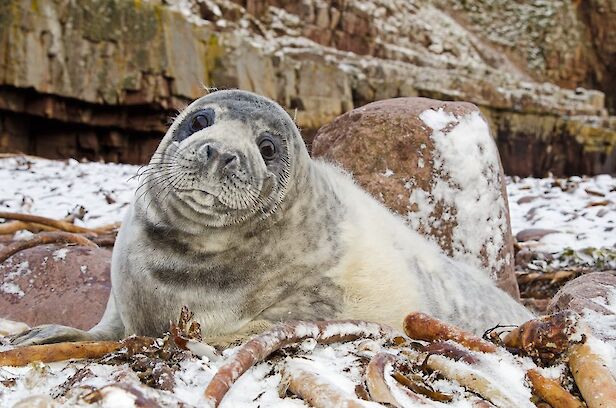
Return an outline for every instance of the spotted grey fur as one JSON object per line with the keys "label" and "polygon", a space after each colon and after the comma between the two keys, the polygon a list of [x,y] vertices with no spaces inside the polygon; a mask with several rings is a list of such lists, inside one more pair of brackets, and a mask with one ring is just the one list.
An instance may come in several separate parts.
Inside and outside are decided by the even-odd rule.
{"label": "spotted grey fur", "polygon": [[[310,158],[294,122],[280,106],[265,98],[241,90],[217,91],[197,100],[176,118],[145,171],[133,202],[119,233],[112,260],[112,292],[102,321],[88,332],[55,325],[40,326],[14,339],[15,344],[31,344],[64,340],[115,339],[132,334],[159,336],[178,315],[182,306],[187,304],[200,323],[205,336],[215,339],[247,336],[275,322],[290,319],[317,319],[350,318],[378,321],[400,327],[404,315],[418,309],[477,333],[497,324],[517,324],[532,317],[530,313],[477,270],[446,257],[439,248],[408,228],[403,221],[359,188],[348,174],[333,166]],[[266,164],[255,141],[265,132],[277,138],[278,158]],[[194,115],[206,109],[213,111],[214,123],[187,136],[187,128]]]}

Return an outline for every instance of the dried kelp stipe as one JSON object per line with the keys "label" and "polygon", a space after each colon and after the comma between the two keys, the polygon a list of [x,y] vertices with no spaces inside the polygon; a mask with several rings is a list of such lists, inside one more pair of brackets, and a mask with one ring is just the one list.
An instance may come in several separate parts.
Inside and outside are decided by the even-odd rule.
{"label": "dried kelp stipe", "polygon": [[460,347],[448,342],[440,341],[429,344],[423,348],[424,352],[428,353],[428,357],[435,354],[444,356],[452,359],[456,361],[463,361],[469,364],[476,364],[479,360],[469,352],[469,350]]}
{"label": "dried kelp stipe", "polygon": [[205,396],[211,405],[218,406],[232,385],[241,375],[258,362],[262,361],[274,352],[288,345],[310,338],[314,339],[319,343],[325,344],[337,342],[351,341],[361,338],[382,338],[390,336],[395,332],[388,326],[379,324],[353,320],[333,321],[292,321],[278,325],[264,333],[255,337],[240,347],[238,351],[221,367],[208,385],[205,391]]}
{"label": "dried kelp stipe", "polygon": [[430,342],[452,340],[466,347],[471,350],[485,352],[494,352],[498,348],[493,344],[471,333],[451,325],[445,323],[426,314],[417,312],[409,314],[405,319],[403,325],[405,332],[410,338]]}
{"label": "dried kelp stipe", "polygon": [[29,214],[8,212],[0,212],[0,218],[7,220],[13,220],[28,223],[40,224],[57,230],[74,233],[82,233],[96,235],[100,232],[104,232],[108,229],[102,228],[94,229],[78,226],[70,222]]}
{"label": "dried kelp stipe", "polygon": [[[21,230],[26,230],[35,233],[43,231],[56,231],[57,228],[35,222],[17,221],[6,221],[0,224],[0,235],[13,234]],[[77,219],[81,220],[85,217],[87,210],[82,206],[79,205],[74,207],[67,216],[58,221],[74,224]]]}
{"label": "dried kelp stipe", "polygon": [[572,345],[569,353],[569,366],[572,374],[585,402],[589,408],[599,408],[616,407],[616,381],[602,358],[597,352],[593,350],[593,343],[597,340],[587,334],[586,341],[582,344],[576,344]]}
{"label": "dried kelp stipe", "polygon": [[78,342],[60,343],[20,347],[6,351],[0,352],[0,366],[24,366],[37,361],[46,363],[74,359],[95,358],[99,358],[111,352],[115,351],[124,347],[124,342],[108,341],[100,342]]}
{"label": "dried kelp stipe", "polygon": [[539,396],[543,400],[550,404],[554,408],[583,408],[584,404],[570,393],[557,381],[543,376],[536,370],[529,370],[527,376],[532,386],[535,395]]}
{"label": "dried kelp stipe", "polygon": [[423,395],[432,400],[440,402],[449,402],[453,399],[453,395],[434,390],[423,378],[424,377],[404,369],[404,365],[397,370],[392,372],[392,377],[401,384],[417,394]]}
{"label": "dried kelp stipe", "polygon": [[[415,405],[420,406],[432,406],[431,401],[422,395],[415,393],[411,389],[403,387],[396,381],[387,381],[390,372],[393,372],[396,361],[396,357],[389,353],[377,353],[370,361],[366,369],[365,377],[371,399],[376,402],[390,404],[399,408],[404,408],[407,404],[401,399],[400,394],[405,397]],[[398,387],[398,393],[393,392],[392,387]]]}
{"label": "dried kelp stipe", "polygon": [[575,312],[567,311],[563,311],[552,315],[545,316],[526,322],[513,330],[505,336],[503,340],[504,346],[516,353],[521,353],[532,357],[537,360],[541,361],[545,364],[551,364],[565,352],[569,349],[572,343],[582,340],[581,336],[576,336],[579,317]]}
{"label": "dried kelp stipe", "polygon": [[308,370],[293,360],[289,360],[286,364],[282,371],[282,380],[289,392],[297,396],[313,407],[318,408],[366,408],[374,405],[351,395],[347,395],[336,386],[322,378],[318,373]]}
{"label": "dried kelp stipe", "polygon": [[432,355],[426,361],[425,366],[438,373],[447,379],[455,381],[470,391],[489,401],[496,406],[504,408],[515,407],[531,406],[529,401],[524,401],[516,400],[506,393],[502,386],[496,383],[488,376],[466,364],[459,364],[449,358],[438,355]]}
{"label": "dried kelp stipe", "polygon": [[57,231],[51,232],[42,232],[35,235],[31,239],[25,240],[15,241],[4,247],[0,248],[0,263],[3,262],[11,256],[23,250],[41,245],[57,243],[64,244],[73,244],[88,247],[99,247],[94,242],[82,235],[67,232]]}

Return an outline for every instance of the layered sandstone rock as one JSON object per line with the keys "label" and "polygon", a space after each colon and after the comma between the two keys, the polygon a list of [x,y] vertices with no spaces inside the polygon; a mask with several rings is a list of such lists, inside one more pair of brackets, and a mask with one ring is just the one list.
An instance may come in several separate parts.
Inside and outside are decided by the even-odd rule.
{"label": "layered sandstone rock", "polygon": [[360,185],[405,219],[412,228],[437,243],[449,255],[487,271],[501,287],[515,297],[519,296],[513,269],[513,250],[504,177],[497,150],[487,123],[476,106],[468,103],[450,103],[422,98],[396,98],[372,103],[342,115],[330,124],[320,129],[313,142],[313,156],[336,162],[351,173]]}
{"label": "layered sandstone rock", "polygon": [[[92,158],[102,157],[108,160],[140,162],[150,155],[166,128],[169,114],[188,100],[203,94],[203,84],[209,83],[215,56],[218,51],[216,37],[212,31],[190,23],[181,15],[156,4],[145,4],[141,7],[135,2],[86,0],[82,2],[50,2],[11,1],[0,4],[0,142],[0,148],[18,150],[53,158],[64,158],[78,152]],[[23,120],[29,117],[37,120]]]}
{"label": "layered sandstone rock", "polygon": [[475,0],[460,2],[437,1],[440,6],[453,8],[455,18],[476,35],[482,38],[492,46],[506,55],[535,79],[552,82],[561,86],[572,89],[581,86],[602,90],[607,93],[608,106],[613,113],[616,109],[616,72],[613,68],[616,63],[616,27],[613,23],[616,19],[616,0],[597,0],[562,2],[534,0],[522,2],[513,2],[506,0]]}
{"label": "layered sandstone rock", "polygon": [[105,249],[68,246],[45,245],[19,252],[0,265],[0,308],[3,318],[26,323],[31,326],[43,324],[61,324],[83,329],[88,329],[94,326],[102,316],[111,290],[110,272],[111,251]]}
{"label": "layered sandstone rock", "polygon": [[[28,0],[11,0],[0,3],[0,151],[25,151],[49,157],[81,156],[143,163],[165,130],[167,119],[182,106],[205,92],[204,87],[238,87],[270,96],[286,107],[303,129],[308,143],[316,130],[344,112],[376,100],[402,96],[419,96],[472,102],[478,105],[488,120],[502,152],[506,173],[525,175],[607,172],[615,169],[616,131],[606,112],[603,92],[582,89],[571,90],[540,81],[549,80],[565,85],[596,85],[593,81],[572,80],[562,81],[513,55],[516,46],[505,49],[495,38],[483,36],[481,26],[492,27],[490,20],[475,27],[468,23],[474,15],[465,8],[457,11],[434,0],[303,0],[296,3],[282,0],[155,0],[136,2],[121,0],[96,0],[56,2],[32,2]],[[603,38],[602,61],[611,61],[611,29],[594,28],[597,38]],[[589,11],[587,21],[606,21],[611,9],[605,5],[605,13]],[[464,3],[475,6],[486,16],[496,15],[479,0]],[[523,6],[538,14],[543,6],[535,3]],[[557,29],[550,24],[552,43],[558,45]],[[528,24],[541,24],[545,19],[531,19]],[[541,47],[541,37],[532,44]],[[578,78],[567,71],[564,76]],[[542,2],[554,7],[557,2]]]}

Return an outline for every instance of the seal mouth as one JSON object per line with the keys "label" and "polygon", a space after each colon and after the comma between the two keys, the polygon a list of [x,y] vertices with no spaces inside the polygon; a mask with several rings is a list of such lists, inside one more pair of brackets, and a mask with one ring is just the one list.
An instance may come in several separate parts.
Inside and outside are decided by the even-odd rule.
{"label": "seal mouth", "polygon": [[193,189],[189,191],[178,191],[179,196],[183,202],[197,212],[202,212],[211,213],[213,209],[215,209],[217,202],[216,196],[214,194],[208,193],[198,189]]}
{"label": "seal mouth", "polygon": [[199,193],[203,195],[204,196],[216,196],[215,194],[201,188],[189,187],[175,187],[176,191],[179,193]]}

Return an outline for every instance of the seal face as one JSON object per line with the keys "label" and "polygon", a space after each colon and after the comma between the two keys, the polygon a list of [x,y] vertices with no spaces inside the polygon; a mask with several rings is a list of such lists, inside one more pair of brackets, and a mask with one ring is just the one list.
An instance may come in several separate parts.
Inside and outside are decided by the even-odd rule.
{"label": "seal face", "polygon": [[288,181],[294,169],[290,156],[299,152],[298,142],[301,138],[294,124],[285,112],[275,103],[248,93],[237,91],[224,91],[211,94],[194,102],[176,119],[154,155],[145,176],[146,189],[151,198],[149,205],[158,207],[160,214],[170,211],[187,222],[200,224],[210,227],[223,227],[243,222],[255,217],[265,218],[275,211],[284,198],[288,187]]}

